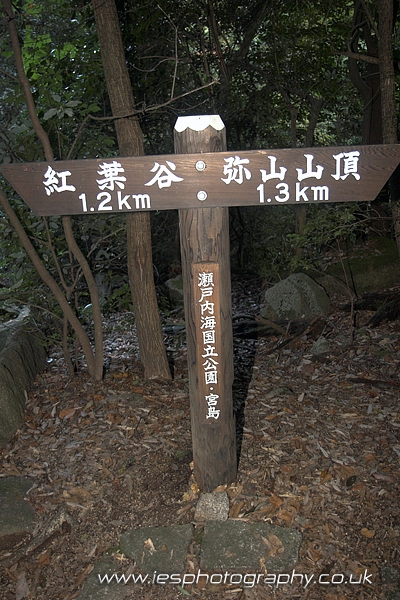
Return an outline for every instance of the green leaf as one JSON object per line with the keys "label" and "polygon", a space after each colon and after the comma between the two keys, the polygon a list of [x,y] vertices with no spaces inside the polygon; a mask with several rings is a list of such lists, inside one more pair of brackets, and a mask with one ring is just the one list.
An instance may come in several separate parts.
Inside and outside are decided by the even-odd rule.
{"label": "green leaf", "polygon": [[43,119],[46,121],[53,117],[58,113],[58,109],[52,108],[51,108],[44,114]]}
{"label": "green leaf", "polygon": [[188,592],[188,591],[183,588],[179,586],[177,586],[177,589],[185,595],[188,596],[192,596],[192,594]]}
{"label": "green leaf", "polygon": [[87,109],[88,112],[94,112],[92,113],[98,112],[102,109],[96,104],[91,104]]}

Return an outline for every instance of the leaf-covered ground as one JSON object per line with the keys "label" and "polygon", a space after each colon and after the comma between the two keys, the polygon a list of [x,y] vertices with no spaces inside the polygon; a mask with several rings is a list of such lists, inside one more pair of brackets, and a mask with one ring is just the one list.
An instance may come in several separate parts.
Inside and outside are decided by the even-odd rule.
{"label": "leaf-covered ground", "polygon": [[[354,337],[349,313],[335,308],[327,318],[315,321],[300,335],[274,334],[254,340],[235,339],[235,401],[241,433],[241,450],[237,481],[228,488],[231,518],[270,523],[301,530],[303,541],[296,573],[323,575],[330,585],[311,585],[306,589],[295,583],[277,588],[260,585],[252,589],[235,585],[185,588],[185,594],[174,586],[133,586],[128,597],[148,600],[177,597],[248,599],[254,598],[365,599],[397,597],[396,584],[386,583],[400,566],[400,415],[399,400],[400,324],[398,320],[372,328],[366,325],[372,313],[359,311]],[[118,541],[124,531],[138,527],[192,522],[198,490],[191,474],[191,442],[186,357],[183,336],[178,326],[167,339],[174,370],[172,382],[142,381],[133,322],[128,313],[113,316],[105,322],[109,368],[102,383],[93,383],[82,375],[70,379],[56,350],[47,371],[39,377],[29,396],[24,424],[0,455],[0,476],[20,475],[32,479],[29,501],[39,516],[40,528],[18,550],[0,555],[0,595],[2,599],[29,598],[45,600],[76,599],[95,562],[107,549],[114,548],[120,571],[128,572],[132,565],[117,553]],[[255,315],[259,310],[255,290],[236,286],[234,311]],[[62,509],[70,515],[71,526],[39,538],[49,520]],[[188,557],[187,572],[198,572],[198,549],[194,543]],[[330,342],[328,351],[316,355],[313,345],[321,334]],[[362,583],[340,584],[340,574],[346,577]]]}

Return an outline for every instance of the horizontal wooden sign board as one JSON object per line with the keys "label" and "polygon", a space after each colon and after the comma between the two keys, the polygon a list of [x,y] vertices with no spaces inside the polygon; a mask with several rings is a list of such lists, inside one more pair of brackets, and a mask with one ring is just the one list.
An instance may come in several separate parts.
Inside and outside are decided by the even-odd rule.
{"label": "horizontal wooden sign board", "polygon": [[232,206],[301,204],[374,200],[400,162],[400,144],[350,147],[335,147],[223,152],[198,154],[151,156],[12,164],[2,166],[3,174],[31,209],[39,215],[101,214],[103,213]]}

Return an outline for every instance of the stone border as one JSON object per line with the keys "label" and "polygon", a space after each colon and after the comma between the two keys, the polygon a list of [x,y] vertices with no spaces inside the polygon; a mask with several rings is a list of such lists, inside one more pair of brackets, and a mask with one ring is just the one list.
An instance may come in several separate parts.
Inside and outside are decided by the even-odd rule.
{"label": "stone border", "polygon": [[30,318],[30,309],[23,309],[18,318],[0,326],[0,448],[4,447],[12,435],[16,432],[23,420],[24,410],[28,392],[36,375],[43,370],[46,364],[46,352],[39,331]]}

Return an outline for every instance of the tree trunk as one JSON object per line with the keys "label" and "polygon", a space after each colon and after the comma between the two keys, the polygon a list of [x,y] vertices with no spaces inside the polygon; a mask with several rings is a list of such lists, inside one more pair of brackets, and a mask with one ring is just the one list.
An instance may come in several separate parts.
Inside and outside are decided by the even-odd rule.
{"label": "tree trunk", "polygon": [[[26,235],[23,228],[4,195],[2,195],[1,202],[4,209],[41,278],[51,289],[80,341],[87,363],[89,373],[97,380],[101,380],[103,372],[103,347],[102,320],[98,292],[92,272],[85,257],[78,247],[73,235],[70,217],[64,215],[63,220],[64,230],[68,247],[72,250],[83,272],[87,282],[92,303],[93,310],[95,337],[95,358],[93,355],[87,335],[76,316],[71,319],[71,311],[69,305],[56,282],[47,271]],[[36,108],[29,81],[25,72],[12,6],[11,0],[3,0],[3,6],[8,17],[9,29],[18,75],[23,91],[29,115],[35,132],[42,144],[47,161],[52,161],[54,157],[50,141],[37,116]],[[68,364],[68,355],[66,359]]]}
{"label": "tree trunk", "polygon": [[[393,0],[379,0],[378,4],[379,16],[379,39],[378,43],[379,55],[379,63],[381,87],[382,119],[383,143],[388,144],[397,144],[397,126],[395,92],[395,85],[393,59],[393,47],[392,43],[393,27],[393,19],[394,9]],[[398,251],[400,256],[400,170],[398,166],[390,181],[390,191],[392,207],[392,215]]]}
{"label": "tree trunk", "polygon": [[[135,314],[141,360],[146,378],[162,378],[171,379],[159,315],[153,275],[150,216],[149,212],[128,213],[127,220],[128,273]],[[115,122],[120,156],[138,156],[144,154],[143,135],[137,117],[121,118],[136,111],[132,88],[127,68],[115,0],[93,0],[92,4],[95,17],[107,87],[113,114],[117,118]]]}
{"label": "tree trunk", "polygon": [[95,370],[95,361],[89,339],[77,316],[74,312],[59,286],[42,262],[17,216],[12,208],[3,192],[0,189],[0,205],[20,239],[21,243],[28,255],[42,280],[50,289],[59,303],[64,314],[73,328],[82,347],[87,363],[88,370],[90,375],[94,376]]}
{"label": "tree trunk", "polygon": [[[363,77],[359,68],[359,62],[356,58],[348,57],[348,66],[350,78],[353,84],[358,91],[363,102],[362,144],[382,144],[382,120],[381,95],[379,69],[376,64],[367,62],[365,66],[367,74]],[[361,0],[355,0],[353,20],[349,46],[352,52],[357,56],[359,49],[361,32],[367,48],[367,56],[377,58],[378,56],[378,43],[376,38],[373,34],[373,26],[368,17],[366,11],[364,2]]]}
{"label": "tree trunk", "polygon": [[[315,129],[317,125],[319,116],[323,105],[323,99],[317,98],[309,94],[307,98],[310,105],[310,112],[309,121],[306,132],[304,147],[308,148],[312,147],[314,139]],[[294,205],[295,217],[295,234],[302,235],[306,226],[307,220],[307,204]],[[291,129],[295,131],[291,135],[291,144],[294,149],[296,147],[297,139],[297,110],[294,124],[291,125]],[[295,256],[300,259],[303,255],[303,247],[300,246],[296,248]]]}

